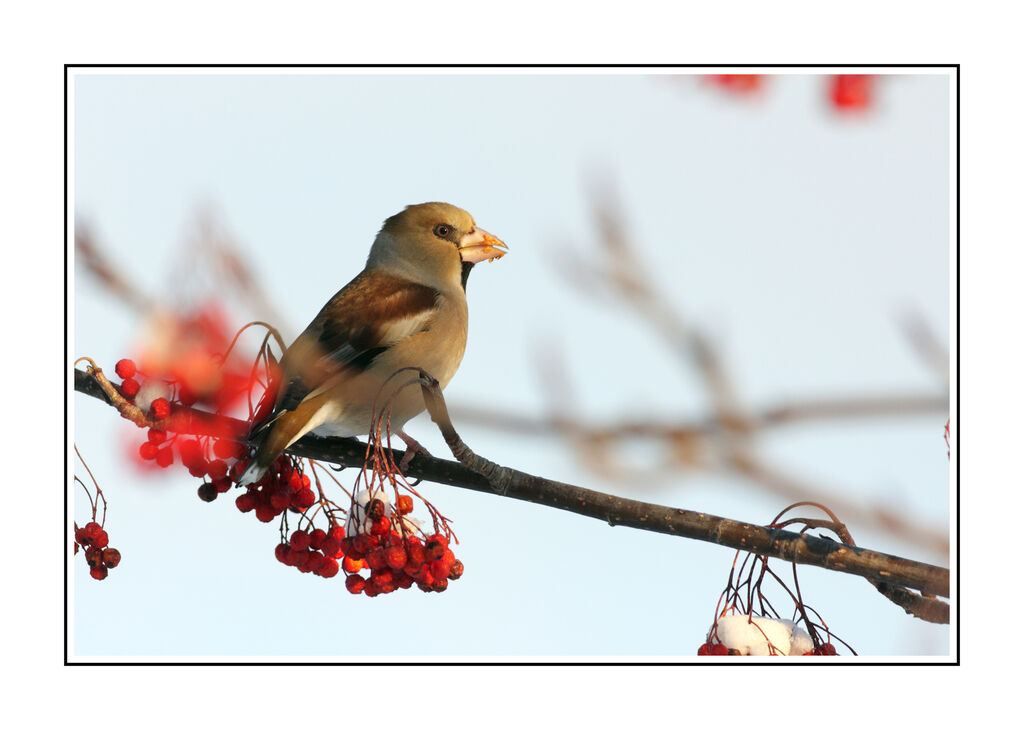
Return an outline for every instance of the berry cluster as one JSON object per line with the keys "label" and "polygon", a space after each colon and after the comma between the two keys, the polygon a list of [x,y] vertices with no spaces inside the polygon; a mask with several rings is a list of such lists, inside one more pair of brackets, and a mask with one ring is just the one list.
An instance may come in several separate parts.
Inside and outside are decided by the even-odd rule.
{"label": "berry cluster", "polygon": [[277,545],[275,549],[275,556],[279,562],[297,569],[303,573],[311,573],[326,578],[331,578],[337,575],[340,569],[339,560],[343,559],[345,554],[342,548],[344,537],[344,527],[332,521],[329,531],[318,528],[309,531],[301,529],[293,531],[288,540]]}
{"label": "berry cluster", "polygon": [[[166,468],[175,462],[174,446],[176,445],[180,461],[194,477],[209,478],[210,483],[200,488],[200,498],[210,502],[217,494],[226,491],[229,485],[224,483],[229,467],[228,461],[239,458],[244,452],[244,447],[233,439],[234,434],[214,434],[185,439],[160,428],[148,428],[146,441],[139,446],[138,453],[143,462],[151,462],[161,468]],[[141,383],[137,376],[142,375],[132,359],[122,359],[115,365],[115,371],[122,379],[120,389],[123,396],[145,410],[150,419],[159,422],[171,417],[175,405],[189,406],[196,402],[194,394],[184,385],[152,378]]]}
{"label": "berry cluster", "polygon": [[274,548],[277,561],[303,572],[330,578],[344,571],[346,589],[353,594],[361,593],[371,597],[416,585],[425,592],[440,592],[446,590],[449,580],[455,580],[462,576],[465,566],[455,558],[446,535],[437,533],[424,537],[413,533],[418,529],[415,522],[406,516],[413,510],[413,500],[407,495],[399,496],[395,510],[382,498],[367,498],[367,492],[361,492],[354,501],[347,522],[343,527],[332,518],[328,529],[297,529]]}
{"label": "berry cluster", "polygon": [[[352,593],[362,593],[370,597],[402,588],[410,588],[414,583],[425,592],[440,592],[447,589],[448,581],[460,578],[465,568],[450,549],[448,535],[440,532],[421,537],[417,521],[408,517],[413,508],[412,498],[407,495],[399,496],[394,507],[390,505],[383,490],[368,490],[356,494],[351,507],[342,548],[345,554],[341,568],[347,573],[346,588]],[[359,573],[368,568],[370,574],[366,578]]]}
{"label": "berry cluster", "polygon": [[97,580],[102,580],[107,577],[109,569],[115,568],[119,564],[121,557],[117,549],[109,547],[109,536],[99,523],[91,521],[83,527],[75,529],[75,552],[77,553],[80,545],[85,551],[85,559],[90,568],[90,576]]}
{"label": "berry cluster", "polygon": [[[281,455],[271,466],[260,480],[247,486],[245,492],[236,498],[236,506],[243,513],[254,511],[257,519],[263,522],[270,522],[289,508],[302,512],[316,503],[317,498],[312,488],[309,476],[302,472],[300,460],[287,455]],[[245,462],[240,462],[236,471],[241,472],[245,466]],[[217,482],[216,491],[222,491]]]}

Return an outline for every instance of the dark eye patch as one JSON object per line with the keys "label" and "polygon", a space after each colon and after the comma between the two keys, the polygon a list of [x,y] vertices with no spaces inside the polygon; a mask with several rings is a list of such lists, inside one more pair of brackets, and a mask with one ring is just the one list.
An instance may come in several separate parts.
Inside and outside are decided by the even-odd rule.
{"label": "dark eye patch", "polygon": [[447,223],[439,223],[434,226],[433,231],[434,235],[438,237],[451,242],[457,245],[459,237],[459,233],[456,227]]}

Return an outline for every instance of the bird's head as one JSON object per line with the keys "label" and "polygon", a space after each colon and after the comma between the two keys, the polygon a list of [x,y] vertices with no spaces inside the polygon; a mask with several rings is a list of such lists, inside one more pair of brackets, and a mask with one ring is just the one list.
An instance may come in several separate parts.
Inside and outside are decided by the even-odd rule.
{"label": "bird's head", "polygon": [[455,206],[446,203],[430,202],[411,206],[386,220],[372,247],[367,264],[367,268],[378,268],[436,288],[459,283],[464,287],[469,270],[477,262],[501,258],[507,251],[507,245],[491,234],[478,227],[470,214]]}

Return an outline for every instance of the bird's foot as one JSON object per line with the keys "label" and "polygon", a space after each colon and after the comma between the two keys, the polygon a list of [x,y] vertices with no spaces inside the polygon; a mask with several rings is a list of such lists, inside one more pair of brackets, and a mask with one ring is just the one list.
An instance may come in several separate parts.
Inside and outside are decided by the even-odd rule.
{"label": "bird's foot", "polygon": [[417,453],[421,453],[427,456],[431,456],[430,452],[413,438],[403,431],[399,431],[397,435],[405,442],[407,448],[399,464],[399,469],[404,473],[408,465]]}

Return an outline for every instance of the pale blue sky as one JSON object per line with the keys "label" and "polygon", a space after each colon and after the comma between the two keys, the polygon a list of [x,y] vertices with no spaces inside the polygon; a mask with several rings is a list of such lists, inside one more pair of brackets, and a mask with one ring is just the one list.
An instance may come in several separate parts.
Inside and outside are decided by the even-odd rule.
{"label": "pale blue sky", "polygon": [[[443,199],[461,206],[512,247],[509,257],[473,272],[469,287],[471,330],[466,359],[448,391],[449,401],[544,413],[534,355],[554,342],[561,350],[586,416],[602,418],[649,413],[660,420],[701,414],[707,404],[698,382],[635,317],[578,293],[557,270],[560,247],[594,251],[586,184],[595,171],[613,176],[626,207],[630,230],[659,286],[696,322],[710,329],[747,403],[768,405],[790,397],[886,391],[933,393],[941,386],[906,343],[895,318],[912,307],[946,340],[949,330],[949,79],[942,74],[883,78],[878,109],[862,119],[839,118],[826,108],[821,77],[775,77],[758,100],[731,99],[691,79],[634,75],[332,75],[78,75],[73,81],[74,209],[142,287],[174,297],[170,275],[201,206],[212,206],[237,238],[294,333],[360,268],[380,221],[409,203]],[[121,443],[138,437],[98,401],[74,397],[75,438],[112,503],[107,525],[124,561],[102,584],[89,579],[80,557],[74,564],[73,650],[77,655],[368,656],[692,656],[706,631],[734,554],[715,546],[624,529],[536,506],[440,486],[425,487],[456,528],[467,575],[441,596],[405,591],[372,599],[347,595],[342,582],[302,575],[273,561],[276,528],[236,512],[231,499],[202,504],[189,477],[142,478],[120,461]],[[949,518],[949,471],[939,416],[880,423],[781,430],[763,444],[765,455],[853,499],[881,500],[942,529]],[[459,431],[477,452],[526,472],[753,522],[768,521],[785,503],[733,481],[691,472],[667,484],[608,485],[580,467],[562,443],[518,438],[467,425]],[[949,629],[910,619],[861,580],[804,568],[800,587],[839,635],[865,655],[946,654]],[[140,321],[79,271],[74,281],[74,355],[89,355],[108,367],[130,351]],[[891,536],[850,525],[860,544],[934,563],[943,560]],[[420,419],[409,428],[436,456],[447,452],[428,420]]]}

